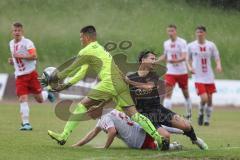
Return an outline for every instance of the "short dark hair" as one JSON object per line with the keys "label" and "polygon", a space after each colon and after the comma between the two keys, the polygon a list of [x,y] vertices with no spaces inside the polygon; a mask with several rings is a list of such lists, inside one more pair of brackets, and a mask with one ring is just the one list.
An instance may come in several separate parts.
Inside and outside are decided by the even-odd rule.
{"label": "short dark hair", "polygon": [[90,36],[96,36],[96,30],[94,26],[93,25],[89,25],[84,27],[80,30],[80,33],[87,34]]}
{"label": "short dark hair", "polygon": [[177,26],[175,24],[171,24],[167,26],[169,27],[167,28],[172,28],[177,29]]}
{"label": "short dark hair", "polygon": [[19,28],[23,28],[23,27],[22,23],[19,22],[15,22],[15,24],[14,22],[12,26],[15,27]]}
{"label": "short dark hair", "polygon": [[196,27],[196,30],[201,30],[205,32],[207,31],[206,27],[202,25],[200,25]]}
{"label": "short dark hair", "polygon": [[157,55],[151,50],[144,50],[142,51],[141,51],[138,57],[138,62],[141,63],[142,63],[142,59],[145,58],[146,58],[150,55],[149,54]]}

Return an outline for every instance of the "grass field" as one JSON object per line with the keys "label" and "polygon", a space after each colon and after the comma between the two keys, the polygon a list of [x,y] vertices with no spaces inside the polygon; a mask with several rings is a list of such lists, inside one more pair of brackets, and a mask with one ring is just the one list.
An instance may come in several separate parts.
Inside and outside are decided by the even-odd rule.
{"label": "grass field", "polygon": [[[26,37],[30,38],[35,42],[39,55],[39,70],[49,65],[55,66],[72,56],[77,54],[80,48],[79,35],[79,31],[81,27],[89,24],[95,25],[98,31],[99,39],[100,43],[104,44],[109,41],[113,41],[117,43],[123,40],[129,40],[133,42],[132,48],[124,52],[128,57],[128,61],[134,61],[140,50],[147,48],[153,49],[159,53],[162,53],[162,43],[167,37],[165,31],[166,26],[171,23],[175,23],[178,27],[179,35],[183,37],[188,41],[194,40],[194,29],[196,25],[203,24],[207,26],[209,39],[214,41],[219,48],[223,62],[224,73],[217,75],[218,78],[233,79],[240,79],[238,72],[240,65],[239,47],[240,37],[239,24],[240,26],[240,12],[228,10],[227,11],[215,8],[211,8],[206,6],[196,6],[187,4],[185,0],[125,0],[103,0],[105,1],[92,0],[0,0],[0,20],[1,24],[0,31],[0,49],[1,62],[0,65],[0,72],[13,72],[13,69],[7,63],[7,59],[9,55],[8,43],[11,38],[10,29],[11,24],[15,21],[21,21],[25,26]],[[114,54],[121,52],[121,50],[117,50]]]}
{"label": "grass field", "polygon": [[[53,105],[41,105],[31,104],[31,122],[34,128],[33,132],[20,132],[18,129],[20,125],[19,109],[17,104],[11,104],[1,103],[0,112],[1,114],[0,119],[1,123],[0,136],[0,159],[3,160],[46,160],[50,159],[65,160],[96,160],[102,160],[111,159],[115,160],[119,159],[130,160],[139,159],[143,160],[148,159],[223,159],[240,159],[240,136],[239,132],[240,128],[239,121],[240,110],[232,108],[217,109],[215,110],[212,123],[210,127],[198,127],[196,124],[196,117],[197,111],[194,110],[194,124],[197,134],[207,142],[209,146],[209,151],[201,151],[196,146],[192,145],[186,137],[178,135],[173,136],[172,140],[180,141],[184,146],[183,151],[161,152],[157,151],[128,149],[121,141],[116,139],[111,148],[107,150],[97,149],[96,147],[103,145],[106,137],[102,134],[89,144],[80,148],[75,148],[69,147],[90,130],[95,125],[95,121],[82,122],[76,130],[72,134],[65,146],[60,146],[47,136],[47,130],[49,129],[60,132],[64,126],[65,122],[61,121],[55,117]],[[173,109],[179,113],[183,113],[183,108],[177,107]]]}

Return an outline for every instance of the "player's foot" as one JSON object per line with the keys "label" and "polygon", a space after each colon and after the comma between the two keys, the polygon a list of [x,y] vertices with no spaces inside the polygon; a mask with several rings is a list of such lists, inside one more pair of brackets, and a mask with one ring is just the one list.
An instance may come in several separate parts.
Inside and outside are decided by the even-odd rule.
{"label": "player's foot", "polygon": [[169,146],[169,150],[182,150],[183,146],[179,143],[175,141],[176,142],[171,143]]}
{"label": "player's foot", "polygon": [[208,150],[208,146],[202,139],[197,137],[197,140],[192,142],[194,143],[192,144],[196,144],[200,149],[204,150]]}
{"label": "player's foot", "polygon": [[58,144],[63,145],[66,143],[67,138],[65,138],[60,134],[58,134],[52,131],[48,130],[48,134],[52,139],[56,140]]}
{"label": "player's foot", "polygon": [[198,120],[198,125],[202,126],[203,125],[203,121],[204,117],[203,115],[199,115]]}
{"label": "player's foot", "polygon": [[56,99],[55,95],[51,92],[49,90],[48,93],[48,97],[47,97],[49,101],[53,103]]}
{"label": "player's foot", "polygon": [[204,126],[209,126],[211,124],[208,122],[204,122]]}
{"label": "player's foot", "polygon": [[25,123],[24,125],[23,123],[20,129],[20,131],[32,131],[32,128],[30,124],[29,123]]}

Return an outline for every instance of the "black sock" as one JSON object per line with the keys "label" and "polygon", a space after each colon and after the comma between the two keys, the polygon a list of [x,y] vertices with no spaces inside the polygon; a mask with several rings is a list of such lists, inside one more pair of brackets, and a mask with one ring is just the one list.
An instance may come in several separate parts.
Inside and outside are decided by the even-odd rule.
{"label": "black sock", "polygon": [[192,141],[196,141],[197,139],[196,135],[192,126],[191,125],[191,130],[189,131],[184,131],[184,135],[185,135],[191,139]]}
{"label": "black sock", "polygon": [[162,151],[169,150],[170,143],[169,139],[164,138],[163,141],[162,146],[162,150],[161,148]]}

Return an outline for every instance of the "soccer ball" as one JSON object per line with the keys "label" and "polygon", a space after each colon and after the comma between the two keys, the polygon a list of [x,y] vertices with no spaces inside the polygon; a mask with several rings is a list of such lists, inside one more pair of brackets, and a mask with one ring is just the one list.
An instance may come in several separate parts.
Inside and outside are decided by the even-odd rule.
{"label": "soccer ball", "polygon": [[41,76],[41,84],[46,87],[47,86],[49,85],[49,78],[56,70],[56,68],[54,67],[48,67],[46,68],[45,68]]}

